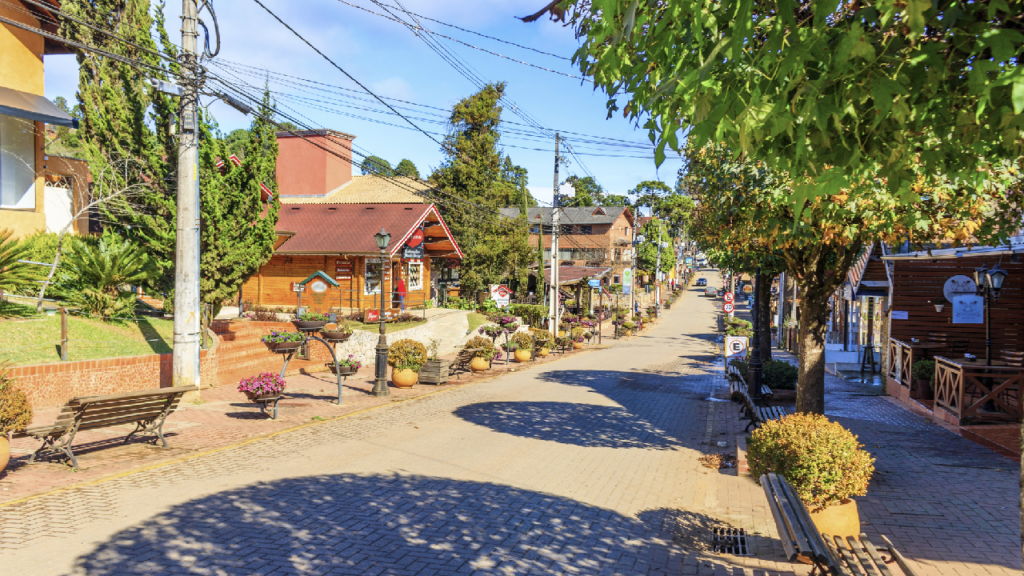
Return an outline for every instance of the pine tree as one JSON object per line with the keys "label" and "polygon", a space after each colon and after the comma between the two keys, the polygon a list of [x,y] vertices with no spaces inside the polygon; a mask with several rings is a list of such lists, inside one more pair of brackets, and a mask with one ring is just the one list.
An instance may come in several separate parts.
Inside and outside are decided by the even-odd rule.
{"label": "pine tree", "polygon": [[470,294],[491,284],[522,277],[534,254],[528,244],[526,231],[520,221],[499,219],[498,209],[509,205],[525,187],[525,170],[514,166],[498,148],[500,137],[498,129],[502,109],[499,104],[506,86],[504,82],[490,85],[455,104],[449,119],[449,132],[443,143],[442,150],[446,156],[444,163],[431,174],[430,182],[445,193],[472,204],[452,203],[446,215],[451,228],[465,255],[460,270],[461,290]]}
{"label": "pine tree", "polygon": [[[244,150],[244,159],[239,167],[227,161],[218,170],[217,161],[227,159],[229,152],[225,139],[212,137],[214,126],[204,121],[201,125],[200,159],[201,261],[200,299],[207,307],[209,318],[215,317],[224,301],[236,295],[241,287],[272,255],[280,203],[277,197],[275,174],[278,151],[274,127],[267,119],[274,113],[269,94],[265,92],[259,111],[251,126]],[[267,203],[262,200],[261,184],[266,185],[273,194]]]}
{"label": "pine tree", "polygon": [[410,159],[402,159],[395,168],[394,171],[396,175],[409,177],[411,178],[420,179],[420,174],[415,164]]}
{"label": "pine tree", "polygon": [[394,174],[394,170],[388,161],[380,157],[372,155],[365,158],[360,167],[363,174],[366,175],[371,175],[390,176]]}

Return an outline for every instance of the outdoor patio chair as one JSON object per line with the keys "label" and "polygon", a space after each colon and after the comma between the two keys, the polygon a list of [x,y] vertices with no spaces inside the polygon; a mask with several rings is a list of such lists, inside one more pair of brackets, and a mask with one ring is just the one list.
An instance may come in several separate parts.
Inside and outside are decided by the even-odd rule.
{"label": "outdoor patio chair", "polygon": [[1024,351],[1005,351],[1000,354],[1000,359],[1006,362],[1009,367],[1024,367]]}

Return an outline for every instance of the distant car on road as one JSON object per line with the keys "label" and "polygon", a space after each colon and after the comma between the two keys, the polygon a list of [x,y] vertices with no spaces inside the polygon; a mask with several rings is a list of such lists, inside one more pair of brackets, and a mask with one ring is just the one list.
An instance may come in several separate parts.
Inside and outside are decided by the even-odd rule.
{"label": "distant car on road", "polygon": [[698,278],[696,281],[696,286],[707,286],[707,279],[705,278]]}
{"label": "distant car on road", "polygon": [[705,297],[714,298],[718,296],[718,292],[717,288],[713,287],[708,287],[705,291]]}

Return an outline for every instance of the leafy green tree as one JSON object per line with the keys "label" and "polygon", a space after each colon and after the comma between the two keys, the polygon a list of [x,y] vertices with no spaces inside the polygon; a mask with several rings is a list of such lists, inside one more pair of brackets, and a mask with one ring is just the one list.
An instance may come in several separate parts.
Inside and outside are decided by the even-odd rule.
{"label": "leafy green tree", "polygon": [[409,177],[411,178],[420,179],[420,174],[415,164],[410,159],[404,159],[399,162],[394,171],[396,175]]}
{"label": "leafy green tree", "polygon": [[642,207],[648,207],[655,209],[660,205],[664,197],[672,193],[672,188],[663,182],[659,181],[642,181],[633,189],[627,193],[633,198],[631,206],[635,213]]}
{"label": "leafy green tree", "polygon": [[446,196],[458,200],[442,201],[448,209],[446,218],[465,255],[460,269],[460,282],[463,291],[469,294],[506,279],[522,278],[534,255],[528,244],[528,233],[522,222],[504,220],[497,217],[498,208],[509,205],[525,187],[525,169],[520,173],[499,149],[500,134],[498,130],[502,109],[499,104],[506,87],[505,82],[488,85],[455,105],[450,116],[448,134],[441,147],[446,159],[430,176],[429,181]]}
{"label": "leafy green tree", "polygon": [[[660,270],[660,272],[667,274],[675,267],[676,259],[672,243],[670,231],[666,223],[658,218],[653,218],[641,227],[640,234],[644,236],[644,241],[638,245],[637,260],[637,265],[640,269],[648,271]],[[663,244],[660,253],[661,268],[657,268],[659,249],[659,243]]]}
{"label": "leafy green tree", "polygon": [[575,207],[587,207],[599,205],[603,205],[604,190],[592,176],[580,177],[573,175],[566,180],[574,189],[575,193],[573,197],[568,198],[563,204],[564,206]]}
{"label": "leafy green tree", "polygon": [[363,173],[384,176],[392,176],[395,172],[388,161],[375,155],[372,155],[365,158],[360,167]]}
{"label": "leafy green tree", "polygon": [[981,193],[990,188],[1011,186],[1013,181],[997,168],[1004,162],[1019,163],[1024,151],[1024,76],[1018,67],[1024,44],[1020,16],[1024,11],[1023,0],[993,2],[895,1],[838,3],[834,0],[763,0],[756,2],[722,3],[699,0],[668,0],[661,2],[566,0],[559,8],[568,8],[581,45],[574,57],[582,72],[610,97],[606,106],[611,114],[625,101],[623,115],[645,125],[656,144],[656,159],[662,161],[666,149],[683,150],[680,134],[684,129],[696,144],[721,143],[779,171],[808,177],[795,180],[790,199],[799,206],[810,199],[865,187],[868,196],[881,180],[895,201],[905,205],[921,201],[914,188],[955,182],[964,193]]}
{"label": "leafy green tree", "polygon": [[130,285],[146,284],[160,273],[148,254],[146,248],[107,232],[98,243],[83,242],[76,239],[74,249],[70,250],[59,273],[62,278],[67,278],[66,284],[75,283],[78,289],[73,291],[68,298],[69,302],[81,308],[84,312],[99,316],[106,320],[119,317],[134,317],[135,292],[124,289]]}
{"label": "leafy green tree", "polygon": [[234,155],[243,161],[245,157],[245,152],[250,140],[250,135],[249,130],[243,128],[239,128],[228,133],[223,139],[227,155]]}
{"label": "leafy green tree", "polygon": [[[201,213],[200,298],[207,307],[209,320],[217,315],[223,302],[237,294],[243,284],[272,256],[280,205],[275,176],[278,148],[274,127],[267,119],[274,114],[269,92],[265,93],[248,133],[241,165],[225,162],[222,169],[217,169],[216,162],[228,155],[227,142],[213,136],[213,127],[204,121],[201,125],[199,167],[200,171]],[[273,196],[264,201],[261,183],[269,188]]]}

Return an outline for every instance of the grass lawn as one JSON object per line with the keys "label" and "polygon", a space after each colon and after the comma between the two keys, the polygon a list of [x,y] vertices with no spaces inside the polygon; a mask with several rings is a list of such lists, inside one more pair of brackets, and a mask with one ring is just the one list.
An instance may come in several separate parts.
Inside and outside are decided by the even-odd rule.
{"label": "grass lawn", "polygon": [[[395,323],[393,322],[385,324],[385,333],[390,333],[422,325],[426,322],[423,320],[416,320],[418,321]],[[345,320],[343,324],[354,330],[361,330],[375,333],[379,333],[379,324],[375,323],[369,324],[358,321],[350,320]]]}
{"label": "grass lawn", "polygon": [[[141,317],[135,321],[116,321],[106,322],[96,319],[68,316],[69,342],[68,360],[73,361],[125,356],[132,356],[171,352],[173,340],[173,321]],[[60,362],[60,316],[36,315],[32,306],[5,302],[0,309],[0,360],[6,360],[18,365]]]}
{"label": "grass lawn", "polygon": [[475,330],[488,322],[487,316],[483,314],[477,312],[473,312],[468,315],[469,331]]}

